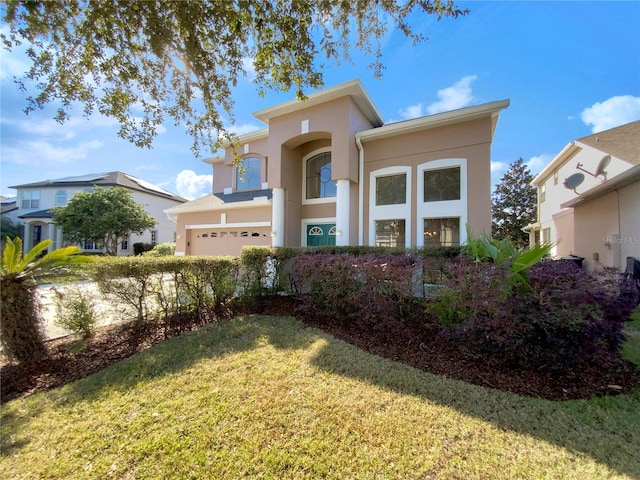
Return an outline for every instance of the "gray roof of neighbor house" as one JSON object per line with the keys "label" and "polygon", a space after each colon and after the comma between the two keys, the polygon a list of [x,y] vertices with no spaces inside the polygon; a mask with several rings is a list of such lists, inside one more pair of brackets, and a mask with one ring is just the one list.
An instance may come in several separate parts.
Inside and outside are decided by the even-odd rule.
{"label": "gray roof of neighbor house", "polygon": [[635,165],[640,164],[640,120],[629,123],[601,132],[577,139],[577,141],[585,144],[614,156]]}
{"label": "gray roof of neighbor house", "polygon": [[47,218],[53,218],[53,214],[51,209],[44,209],[46,210],[41,210],[27,213],[19,216],[18,218],[25,219]]}
{"label": "gray roof of neighbor house", "polygon": [[15,189],[69,187],[91,187],[95,186],[104,187],[113,187],[117,186],[177,201],[183,203],[187,200],[157,186],[133,176],[119,171],[111,172],[80,175],[25,184],[8,187]]}
{"label": "gray roof of neighbor house", "polygon": [[182,213],[214,210],[218,208],[249,208],[255,206],[261,206],[270,205],[273,195],[272,189],[265,189],[261,190],[255,190],[235,192],[227,194],[219,193],[207,195],[191,201],[185,204],[175,206],[165,210],[166,213]]}

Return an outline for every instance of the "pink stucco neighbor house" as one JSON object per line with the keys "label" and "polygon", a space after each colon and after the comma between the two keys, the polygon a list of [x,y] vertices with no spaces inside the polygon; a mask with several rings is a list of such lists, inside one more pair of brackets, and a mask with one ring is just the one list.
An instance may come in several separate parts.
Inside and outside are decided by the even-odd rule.
{"label": "pink stucco neighbor house", "polygon": [[206,160],[213,167],[213,194],[165,210],[177,221],[176,255],[238,255],[244,245],[294,246],[339,245],[377,245],[407,247],[435,245],[459,245],[465,241],[467,223],[474,232],[491,231],[490,151],[499,113],[510,104],[508,99],[385,125],[377,108],[359,80],[354,80],[309,95],[305,101],[289,101],[254,113],[268,128],[239,137],[241,165],[235,165],[233,151],[227,146],[224,155]]}
{"label": "pink stucco neighbor house", "polygon": [[614,128],[577,139],[569,143],[532,181],[538,192],[538,222],[526,227],[530,234],[530,244],[539,241],[558,243],[553,253],[557,258],[572,255],[584,258],[584,265],[590,270],[599,266],[605,266],[626,269],[627,258],[640,258],[640,121],[635,121]]}

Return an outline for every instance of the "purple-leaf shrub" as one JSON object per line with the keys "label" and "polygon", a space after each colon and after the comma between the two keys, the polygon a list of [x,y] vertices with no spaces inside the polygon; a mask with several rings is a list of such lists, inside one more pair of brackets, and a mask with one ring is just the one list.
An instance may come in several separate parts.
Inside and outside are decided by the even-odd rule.
{"label": "purple-leaf shrub", "polygon": [[595,364],[604,357],[618,351],[623,340],[622,327],[631,310],[625,296],[625,290],[611,275],[589,274],[574,263],[563,261],[545,261],[533,267],[527,276],[532,290],[510,295],[502,299],[495,299],[492,307],[484,310],[473,308],[468,320],[442,333],[443,338],[460,342],[462,347],[474,353],[500,359],[517,368],[534,369],[543,369],[560,374],[575,369],[577,365]]}
{"label": "purple-leaf shrub", "polygon": [[413,294],[416,277],[421,271],[421,265],[412,257],[405,255],[388,255],[370,254],[364,255],[316,253],[296,257],[292,269],[292,278],[297,292],[302,294],[304,313],[311,315],[316,319],[340,323],[377,334],[388,335],[407,334],[407,327],[403,322],[415,301]]}

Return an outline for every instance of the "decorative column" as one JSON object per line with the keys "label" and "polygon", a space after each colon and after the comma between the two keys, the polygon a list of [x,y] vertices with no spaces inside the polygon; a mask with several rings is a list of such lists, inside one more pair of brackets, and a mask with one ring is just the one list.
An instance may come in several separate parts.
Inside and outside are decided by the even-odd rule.
{"label": "decorative column", "polygon": [[29,251],[32,247],[32,227],[29,221],[25,221],[24,228],[23,254]]}
{"label": "decorative column", "polygon": [[51,251],[61,247],[62,246],[57,243],[56,230],[56,225],[53,223],[48,223],[48,239],[49,239],[54,243],[50,246],[49,251]]}
{"label": "decorative column", "polygon": [[272,247],[284,247],[285,225],[285,193],[284,189],[280,187],[275,187],[272,191]]}
{"label": "decorative column", "polygon": [[61,228],[57,227],[56,230],[56,246],[57,248],[61,248],[63,245],[63,234]]}
{"label": "decorative column", "polygon": [[349,245],[350,215],[350,181],[346,179],[337,180],[336,205],[336,246],[344,246]]}

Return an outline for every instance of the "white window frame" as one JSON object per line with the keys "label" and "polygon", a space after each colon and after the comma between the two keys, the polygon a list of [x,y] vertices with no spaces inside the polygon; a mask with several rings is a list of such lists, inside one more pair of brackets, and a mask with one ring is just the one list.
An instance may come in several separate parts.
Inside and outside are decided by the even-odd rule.
{"label": "white window frame", "polygon": [[[405,221],[405,248],[411,248],[412,227],[411,214],[412,170],[410,166],[395,166],[393,167],[387,167],[370,172],[369,187],[369,245],[375,245],[375,222],[379,220],[393,220],[400,219]],[[376,205],[376,192],[377,178],[399,174],[406,174],[406,198],[404,204],[381,205]]]}
{"label": "white window frame", "polygon": [[[456,217],[460,218],[460,245],[466,244],[466,226],[468,222],[468,191],[467,158],[448,158],[435,160],[418,165],[417,170],[418,181],[417,182],[417,212],[416,223],[419,227],[419,231],[417,235],[416,244],[417,248],[424,247],[424,220]],[[424,202],[424,172],[428,171],[451,168],[459,167],[460,171],[460,199],[456,200],[434,201]]]}
{"label": "white window frame", "polygon": [[[23,190],[21,193],[21,201],[20,205],[22,209],[36,209],[40,208],[40,201],[41,199],[40,190]],[[25,202],[29,202],[27,207],[25,206]],[[33,198],[34,194],[36,194],[37,198]],[[34,202],[38,202],[34,205]]]}
{"label": "white window frame", "polygon": [[[55,194],[55,198],[54,200],[55,206],[64,206],[67,204],[68,200],[68,192],[65,190],[57,190]],[[64,195],[64,202],[60,202],[62,195]]]}
{"label": "white window frame", "polygon": [[[304,156],[302,160],[302,204],[308,205],[311,204],[315,204],[336,203],[336,196],[330,197],[307,199],[306,195],[307,181],[307,160],[317,155],[327,152],[331,154],[331,161],[332,181],[333,179],[333,173],[334,155],[331,147],[322,147]],[[337,185],[336,190],[337,192]]]}

